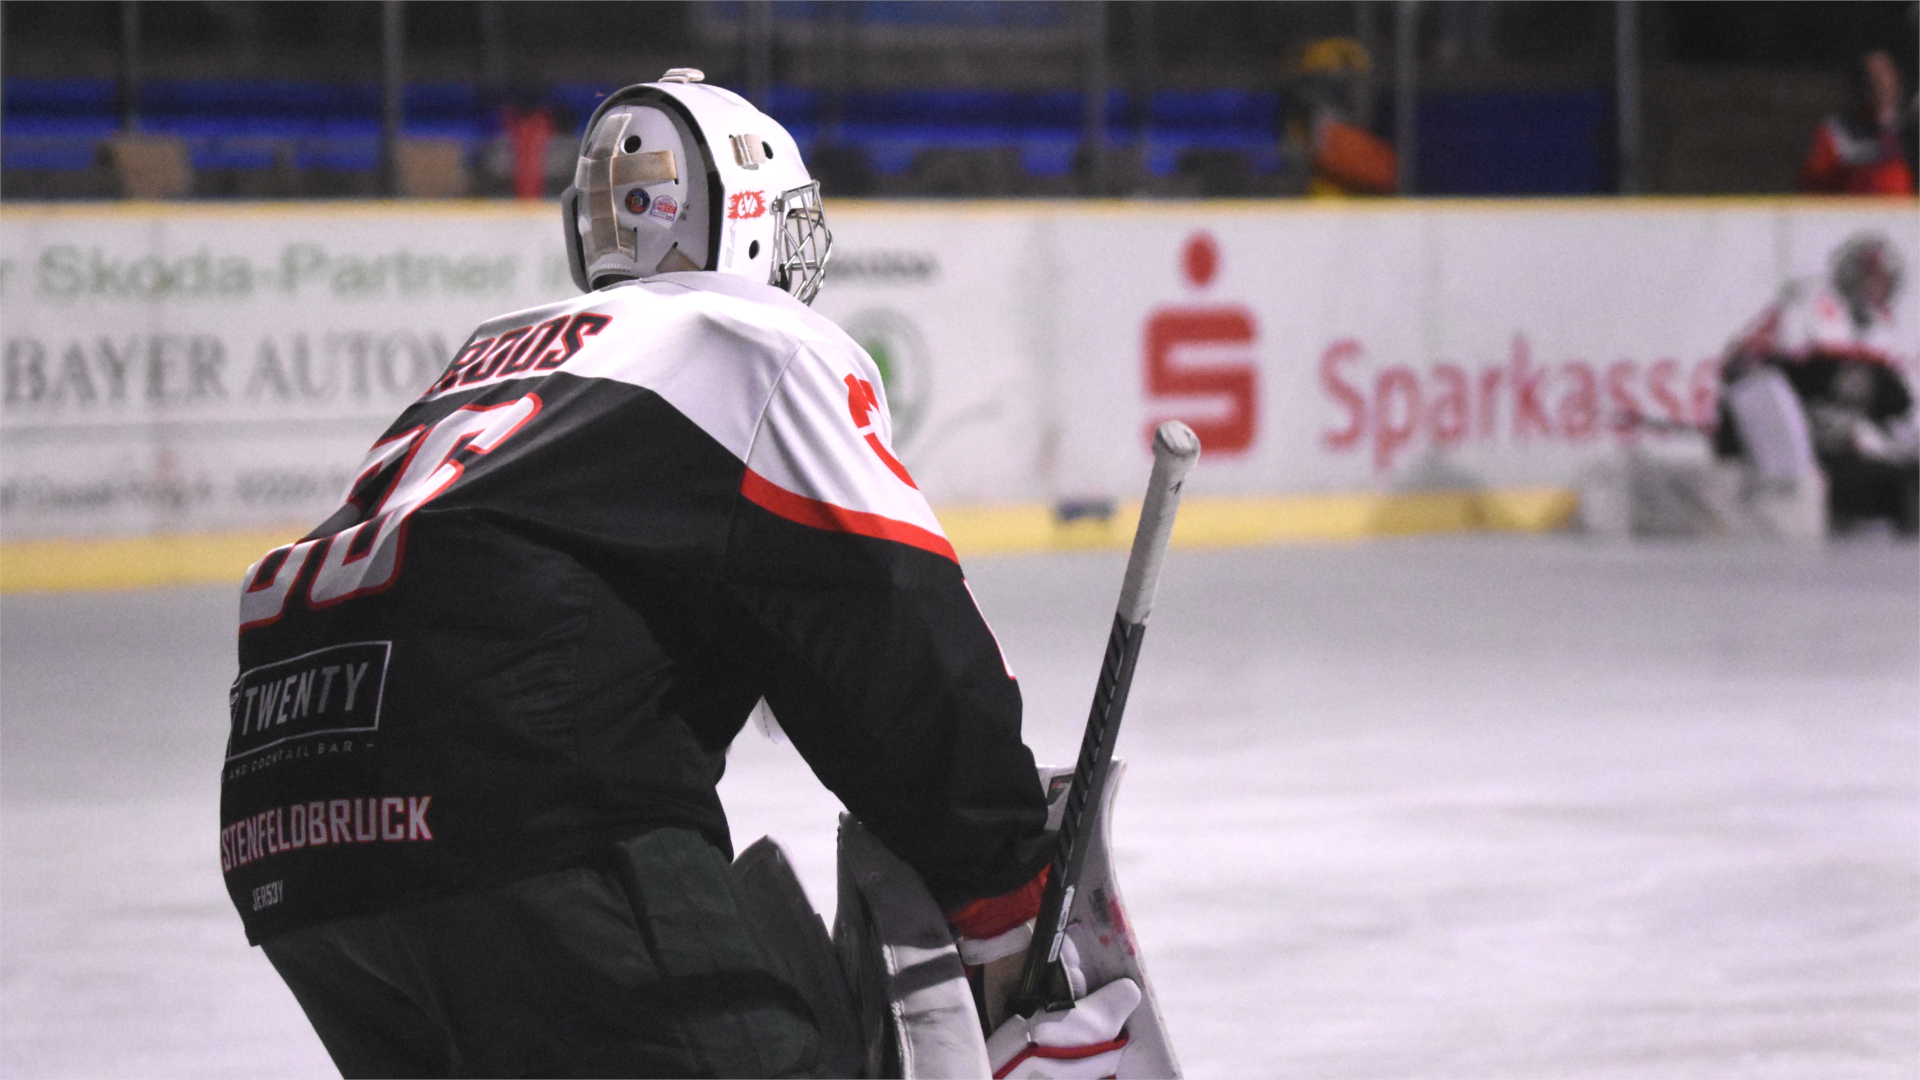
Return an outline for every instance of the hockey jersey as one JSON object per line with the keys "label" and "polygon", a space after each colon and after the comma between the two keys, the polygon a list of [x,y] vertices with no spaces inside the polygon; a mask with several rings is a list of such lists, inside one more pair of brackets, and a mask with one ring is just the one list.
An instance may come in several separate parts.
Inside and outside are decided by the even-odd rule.
{"label": "hockey jersey", "polygon": [[1733,350],[1787,364],[1823,357],[1860,360],[1891,365],[1897,352],[1891,312],[1878,308],[1870,310],[1864,323],[1856,320],[1845,298],[1832,286],[1808,279],[1789,282],[1779,295],[1735,340]]}
{"label": "hockey jersey", "polygon": [[[1830,467],[1835,457],[1857,457],[1864,438],[1875,443],[1887,439],[1910,450],[1914,397],[1902,368],[1890,310],[1879,307],[1869,309],[1858,319],[1843,295],[1831,285],[1807,279],[1794,281],[1733,340],[1722,376],[1730,388],[1723,393],[1712,444],[1717,455],[1726,459],[1753,453],[1764,472],[1783,476],[1814,465],[1816,458]],[[1808,424],[1796,416],[1786,426],[1801,433],[1773,440],[1764,435],[1765,424],[1745,432],[1734,408],[1732,386],[1761,364],[1776,370],[1801,406]],[[1862,431],[1862,421],[1874,426],[1874,432]]]}
{"label": "hockey jersey", "polygon": [[1803,402],[1836,404],[1878,423],[1910,413],[1914,398],[1898,360],[1900,355],[1891,312],[1884,308],[1869,308],[1864,322],[1857,320],[1844,297],[1832,286],[1803,280],[1791,283],[1737,340],[1732,353],[1777,365]]}
{"label": "hockey jersey", "polygon": [[601,858],[610,842],[657,825],[687,826],[732,849],[716,788],[729,744],[762,698],[820,779],[950,905],[1017,888],[1045,864],[1044,805],[1020,731],[1020,693],[933,513],[892,450],[883,384],[871,359],[833,324],[779,290],[712,273],[663,274],[483,324],[429,390],[370,448],[340,509],[301,540],[270,552],[248,571],[240,595],[239,659],[222,787],[220,853],[229,891],[253,942],[300,926],[394,907]]}

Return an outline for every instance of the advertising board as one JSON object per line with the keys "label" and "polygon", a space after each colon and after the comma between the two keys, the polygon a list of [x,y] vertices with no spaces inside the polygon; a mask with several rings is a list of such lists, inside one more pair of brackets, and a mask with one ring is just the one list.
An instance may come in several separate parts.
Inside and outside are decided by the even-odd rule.
{"label": "advertising board", "polygon": [[[1920,220],[1910,202],[1575,200],[1510,202],[828,203],[837,253],[816,307],[864,344],[884,372],[898,453],[937,507],[1100,504],[1129,498],[1145,470],[1149,426],[1166,417],[1190,421],[1207,446],[1190,491],[1232,497],[1572,485],[1582,466],[1641,437],[1640,417],[1673,425],[1711,422],[1724,346],[1790,280],[1823,275],[1832,252],[1851,235],[1878,233],[1920,267]],[[4,396],[0,398],[0,538],[10,541],[306,528],[333,509],[365,447],[434,378],[481,319],[571,294],[553,210],[544,204],[7,207],[0,214],[0,323],[4,323]],[[1898,362],[1920,372],[1920,289],[1897,299]]]}

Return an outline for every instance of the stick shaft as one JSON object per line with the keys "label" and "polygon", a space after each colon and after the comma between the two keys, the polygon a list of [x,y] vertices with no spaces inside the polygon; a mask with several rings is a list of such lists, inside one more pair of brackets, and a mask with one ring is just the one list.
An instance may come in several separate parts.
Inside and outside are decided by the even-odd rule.
{"label": "stick shaft", "polygon": [[1188,426],[1172,420],[1155,431],[1155,461],[1069,792],[1041,906],[1012,1006],[1027,1016],[1038,1009],[1071,1006],[1071,996],[1059,971],[1059,957],[1086,851],[1082,842],[1105,787],[1120,724],[1177,509],[1181,485],[1198,456],[1199,442]]}

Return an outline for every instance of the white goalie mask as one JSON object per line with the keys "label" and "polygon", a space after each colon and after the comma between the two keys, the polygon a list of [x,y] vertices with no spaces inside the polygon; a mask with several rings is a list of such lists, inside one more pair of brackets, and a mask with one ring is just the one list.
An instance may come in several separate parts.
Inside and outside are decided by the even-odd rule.
{"label": "white goalie mask", "polygon": [[672,69],[657,82],[630,86],[609,96],[594,113],[584,135],[573,185],[563,193],[561,207],[573,280],[585,292],[616,281],[679,270],[712,270],[774,285],[809,303],[818,291],[832,246],[816,182],[809,177],[792,136],[777,122],[731,91],[703,84],[698,70]]}

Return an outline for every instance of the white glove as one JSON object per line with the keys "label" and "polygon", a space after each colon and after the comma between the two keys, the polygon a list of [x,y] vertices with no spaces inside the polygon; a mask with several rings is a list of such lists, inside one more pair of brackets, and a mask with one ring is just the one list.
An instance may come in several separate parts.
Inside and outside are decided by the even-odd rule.
{"label": "white glove", "polygon": [[1031,1019],[1013,1015],[986,1042],[995,1080],[1025,1080],[1032,1077],[1053,1080],[1078,1080],[1114,1076],[1127,1040],[1123,1027],[1142,1000],[1141,989],[1132,979],[1121,977],[1077,1001],[1071,1009],[1059,1012],[1037,1012]]}
{"label": "white glove", "polygon": [[1913,420],[1909,417],[1894,418],[1884,424],[1877,424],[1868,418],[1859,417],[1851,431],[1853,448],[1863,457],[1874,460],[1897,463],[1914,459],[1916,455],[1916,445],[1920,445]]}
{"label": "white glove", "polygon": [[1811,436],[1816,447],[1827,453],[1843,452],[1854,447],[1856,415],[1850,410],[1824,402],[1810,404],[1806,410]]}
{"label": "white glove", "polygon": [[1078,998],[1071,1009],[1058,1012],[1037,1012],[1031,1017],[1010,1016],[987,1040],[988,1055],[996,1080],[1027,1080],[1034,1077],[1050,1080],[1078,1080],[1114,1076],[1127,1039],[1123,1028],[1143,998],[1139,985],[1129,978],[1118,978],[1090,994],[1085,992],[1085,979],[1078,962],[1077,950],[1069,937],[1063,943],[1062,957],[1072,993]]}
{"label": "white glove", "polygon": [[1884,426],[1889,441],[1898,452],[1898,457],[1907,460],[1911,460],[1920,455],[1920,424],[1913,412],[1890,420]]}

